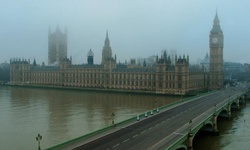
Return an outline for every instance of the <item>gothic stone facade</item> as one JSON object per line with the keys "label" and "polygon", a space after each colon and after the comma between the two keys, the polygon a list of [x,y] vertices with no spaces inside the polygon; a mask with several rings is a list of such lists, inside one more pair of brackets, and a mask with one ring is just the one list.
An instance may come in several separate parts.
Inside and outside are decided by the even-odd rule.
{"label": "gothic stone facade", "polygon": [[102,53],[102,63],[98,65],[94,64],[92,51],[89,52],[88,59],[88,64],[80,65],[73,65],[70,59],[62,59],[59,66],[38,66],[35,64],[30,64],[30,61],[25,60],[15,59],[10,61],[10,80],[12,84],[31,85],[40,85],[63,86],[70,87],[89,88],[112,89],[124,90],[128,91],[132,90],[152,92],[152,93],[173,94],[179,94],[183,95],[195,91],[205,91],[211,89],[217,89],[222,87],[223,83],[223,73],[222,69],[223,59],[223,34],[221,30],[217,13],[216,14],[213,27],[210,33],[210,71],[206,73],[206,69],[189,65],[189,56],[175,57],[174,63],[171,63],[170,58],[165,52],[160,58],[156,57],[155,65],[151,66],[145,65],[141,66],[134,63],[128,65],[116,63],[116,55],[113,59],[109,40],[107,32]]}
{"label": "gothic stone facade", "polygon": [[25,60],[11,60],[10,74],[11,82],[12,84],[31,85],[41,85],[64,86],[71,87],[92,88],[115,89],[129,90],[148,91],[156,93],[171,94],[185,94],[191,91],[202,91],[206,88],[204,72],[200,69],[190,72],[189,67],[189,60],[185,56],[177,58],[176,59],[175,65],[171,65],[170,60],[166,55],[162,55],[157,61],[156,65],[148,67],[136,66],[131,67],[126,65],[119,64],[107,63],[104,65],[91,65],[87,64],[83,65],[72,65],[71,61],[68,59],[63,60],[60,67],[50,66],[37,66],[31,65],[29,61]]}
{"label": "gothic stone facade", "polygon": [[224,38],[223,33],[220,27],[220,22],[217,13],[216,14],[214,20],[213,27],[210,32],[209,40],[210,52],[210,89],[213,90],[218,89],[223,87],[223,80],[224,82],[223,75],[223,50]]}

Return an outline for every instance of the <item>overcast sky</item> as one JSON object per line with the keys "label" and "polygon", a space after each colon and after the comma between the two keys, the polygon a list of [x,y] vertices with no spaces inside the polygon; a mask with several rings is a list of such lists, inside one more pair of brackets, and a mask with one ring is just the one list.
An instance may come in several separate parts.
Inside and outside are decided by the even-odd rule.
{"label": "overcast sky", "polygon": [[72,56],[73,62],[78,64],[87,62],[87,53],[91,48],[94,53],[94,59],[95,63],[100,63],[102,51],[107,29],[113,54],[117,54],[117,61],[123,62],[132,58],[141,58],[148,57],[152,55],[160,55],[162,50],[176,50],[178,54],[189,54],[191,62],[196,62],[198,58],[204,58],[206,53],[209,52],[209,33],[212,27],[216,11],[217,10],[220,21],[221,27],[224,33],[224,61],[229,61],[245,63],[250,63],[250,13],[249,8],[250,4],[250,0],[19,0],[0,0],[0,17],[1,21],[0,26],[0,63],[5,61],[9,62],[10,58],[24,58],[33,60],[35,58],[39,64],[48,62],[48,31],[49,25],[53,32],[58,24],[62,31],[67,27],[68,33],[68,57]]}

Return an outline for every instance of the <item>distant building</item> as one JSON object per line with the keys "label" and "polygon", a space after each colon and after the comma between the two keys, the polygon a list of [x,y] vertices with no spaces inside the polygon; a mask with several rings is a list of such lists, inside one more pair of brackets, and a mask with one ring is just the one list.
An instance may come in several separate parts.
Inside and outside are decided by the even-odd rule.
{"label": "distant building", "polygon": [[49,29],[48,38],[48,65],[53,66],[59,66],[61,60],[66,59],[67,57],[67,32],[65,28],[65,33],[64,33],[60,30],[58,26],[57,25],[56,31],[52,33],[51,30],[52,29]]}
{"label": "distant building", "polygon": [[200,61],[200,65],[203,67],[205,67],[203,68],[207,70],[205,71],[209,71],[210,59],[208,55],[208,54],[207,52],[205,58]]}
{"label": "distant building", "polygon": [[243,81],[244,79],[247,80],[245,76],[247,76],[248,72],[245,69],[243,65],[244,64],[233,62],[224,62],[223,66],[224,80],[230,80],[237,79],[239,81]]}
{"label": "distant building", "polygon": [[250,70],[250,64],[244,63],[244,68],[246,72],[249,72]]}
{"label": "distant building", "polygon": [[10,80],[10,63],[9,65],[6,61],[5,63],[0,64],[0,83],[9,82]]}

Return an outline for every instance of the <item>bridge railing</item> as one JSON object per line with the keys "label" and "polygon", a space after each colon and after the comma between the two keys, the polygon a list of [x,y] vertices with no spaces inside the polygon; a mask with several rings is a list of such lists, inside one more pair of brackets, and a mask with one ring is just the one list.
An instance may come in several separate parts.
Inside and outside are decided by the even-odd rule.
{"label": "bridge railing", "polygon": [[181,99],[179,100],[166,105],[159,107],[160,110],[166,109],[177,104],[191,100],[201,96],[204,96],[215,92],[217,91],[211,91],[204,93],[193,96],[187,98]]}

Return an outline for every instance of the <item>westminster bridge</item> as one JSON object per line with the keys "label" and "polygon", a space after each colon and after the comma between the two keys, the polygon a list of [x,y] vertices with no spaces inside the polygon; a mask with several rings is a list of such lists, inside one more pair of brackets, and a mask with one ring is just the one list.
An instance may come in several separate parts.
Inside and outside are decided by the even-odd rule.
{"label": "westminster bridge", "polygon": [[164,106],[155,109],[136,116],[135,117],[99,130],[55,146],[47,149],[72,149],[76,150],[89,149],[98,149],[102,150],[105,149],[109,150],[134,149],[146,149],[153,150],[157,149],[180,150],[189,150],[193,149],[193,140],[198,131],[204,132],[215,135],[219,135],[219,130],[217,127],[217,117],[224,117],[231,118],[231,111],[240,109],[240,103],[244,103],[246,98],[247,90],[240,87],[236,88],[230,88],[198,95],[197,96],[181,100],[177,102]]}

